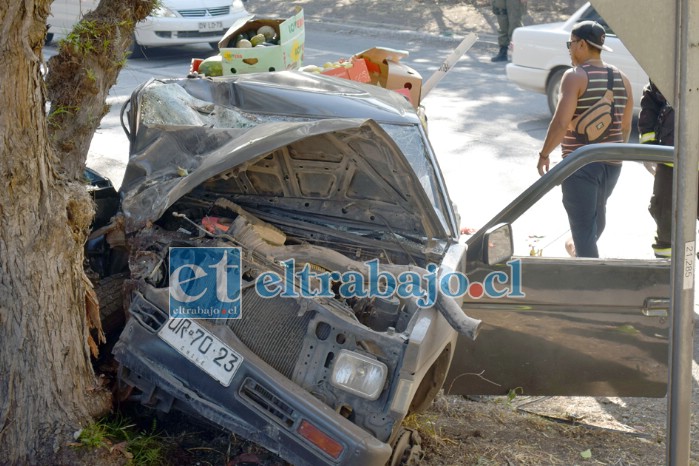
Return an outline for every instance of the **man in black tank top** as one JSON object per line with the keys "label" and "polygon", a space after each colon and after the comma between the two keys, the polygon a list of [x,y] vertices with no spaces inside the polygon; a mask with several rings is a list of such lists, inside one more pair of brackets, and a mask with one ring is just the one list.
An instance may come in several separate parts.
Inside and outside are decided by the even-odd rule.
{"label": "man in black tank top", "polygon": [[[605,30],[598,22],[584,21],[574,25],[567,43],[573,67],[564,74],[561,83],[560,98],[547,132],[543,147],[539,154],[537,169],[542,176],[550,169],[550,153],[561,143],[563,158],[586,143],[572,128],[571,121],[599,99],[598,95],[607,85],[607,66],[601,59],[601,50],[612,51],[604,44]],[[563,201],[569,220],[576,257],[599,257],[597,241],[606,226],[606,203],[614,188],[620,175],[621,165],[601,162],[596,162],[581,168],[562,183]],[[612,128],[608,135],[597,142],[627,142],[631,131],[633,111],[633,98],[628,78],[620,71],[612,67],[614,79],[613,89],[615,109]]]}

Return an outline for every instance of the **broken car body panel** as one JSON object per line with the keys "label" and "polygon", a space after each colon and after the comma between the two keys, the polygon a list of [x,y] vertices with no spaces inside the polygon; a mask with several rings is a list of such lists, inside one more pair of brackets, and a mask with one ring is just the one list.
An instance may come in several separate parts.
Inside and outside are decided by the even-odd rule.
{"label": "broken car body panel", "polygon": [[[131,155],[122,186],[122,206],[131,230],[157,218],[182,195],[214,176],[238,181],[235,186],[226,186],[231,195],[273,196],[288,209],[326,212],[338,219],[345,217],[355,220],[356,215],[339,212],[343,208],[377,210],[388,227],[427,237],[456,236],[455,219],[444,198],[443,181],[434,166],[435,158],[418,128],[419,120],[400,95],[384,95],[378,99],[349,80],[346,85],[318,82],[322,95],[303,74],[274,73],[241,77],[238,82],[193,80],[151,81],[145,84],[148,92],[136,93],[131,121]],[[284,159],[258,163],[261,158],[296,143],[295,152],[283,153]],[[261,112],[260,101],[274,104],[272,116]],[[334,108],[334,119],[317,109]],[[306,205],[310,200],[324,201],[323,207]],[[379,225],[382,221],[374,218],[366,223]],[[300,207],[294,200],[308,198]],[[382,128],[367,118],[382,122]],[[199,97],[215,99],[207,102]]]}
{"label": "broken car body panel", "polygon": [[[452,357],[458,329],[474,337],[479,323],[465,317],[456,300],[442,295],[432,307],[419,307],[416,299],[366,298],[261,297],[253,282],[262,272],[273,271],[286,278],[284,262],[292,258],[299,269],[367,273],[366,261],[377,260],[383,271],[424,273],[428,264],[435,264],[442,273],[462,269],[466,247],[457,243],[457,221],[421,122],[407,102],[397,93],[336,79],[286,71],[228,78],[150,81],[134,92],[129,113],[130,160],[121,189],[121,208],[130,251],[130,319],[114,349],[125,385],[137,388],[132,397],[166,411],[174,407],[200,415],[279,454],[296,464],[384,464],[392,455],[392,446],[402,434],[401,422],[408,413],[425,408],[438,393]],[[168,318],[168,251],[170,247],[241,247],[242,313],[241,319],[198,320]],[[346,361],[368,364],[384,377],[371,390],[344,385],[337,372]],[[205,232],[206,218],[226,219],[225,231]],[[211,359],[224,354],[234,359],[219,360],[229,371],[213,368]],[[212,341],[218,353],[209,355]],[[206,340],[206,351],[197,345]]]}

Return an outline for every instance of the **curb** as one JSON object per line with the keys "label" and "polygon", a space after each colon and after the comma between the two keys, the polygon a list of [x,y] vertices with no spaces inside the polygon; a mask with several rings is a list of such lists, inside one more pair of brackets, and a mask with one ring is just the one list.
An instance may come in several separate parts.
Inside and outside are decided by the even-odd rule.
{"label": "curb", "polygon": [[[361,33],[366,36],[375,36],[379,35],[378,31],[386,28],[388,24],[361,20],[362,21],[338,19],[315,15],[305,15],[305,21],[326,29],[330,27],[335,31],[347,29]],[[451,44],[455,46],[463,40],[466,34],[453,34],[449,32],[432,33],[421,31],[417,31],[406,29],[395,29],[390,32],[394,36],[399,36],[407,39],[411,39],[427,41],[438,41],[447,44]],[[470,30],[466,30],[462,33],[475,33],[478,39],[473,47],[482,47],[497,46],[497,35],[493,33],[480,33]],[[255,15],[268,16],[264,13],[255,11]],[[391,27],[401,27],[397,25],[390,24]]]}

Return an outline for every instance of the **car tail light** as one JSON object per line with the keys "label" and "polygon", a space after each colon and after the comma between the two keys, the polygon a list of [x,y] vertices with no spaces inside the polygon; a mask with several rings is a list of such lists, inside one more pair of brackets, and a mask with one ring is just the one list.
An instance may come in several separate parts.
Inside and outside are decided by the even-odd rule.
{"label": "car tail light", "polygon": [[300,435],[308,440],[323,451],[335,459],[339,458],[344,448],[340,443],[336,441],[306,420],[302,420],[297,430]]}

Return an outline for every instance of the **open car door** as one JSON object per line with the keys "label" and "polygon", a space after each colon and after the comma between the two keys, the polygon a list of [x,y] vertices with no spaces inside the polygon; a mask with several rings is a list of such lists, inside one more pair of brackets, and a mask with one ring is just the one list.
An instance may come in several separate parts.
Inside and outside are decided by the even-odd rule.
{"label": "open car door", "polygon": [[[538,256],[532,246],[532,254],[512,255],[512,224],[573,172],[588,163],[599,161],[672,161],[673,148],[619,144],[597,144],[580,149],[553,168],[469,239],[467,274],[470,282],[481,282],[494,271],[508,277],[509,283],[496,283],[499,290],[509,289],[508,297],[465,295],[463,309],[469,315],[484,322],[476,342],[460,337],[444,388],[447,394],[473,394],[504,395],[512,390],[525,395],[597,396],[665,396],[667,380],[671,265],[669,260],[646,258],[600,259]],[[508,251],[499,259],[492,257],[498,249]],[[639,198],[638,203],[647,203],[647,198]]]}

